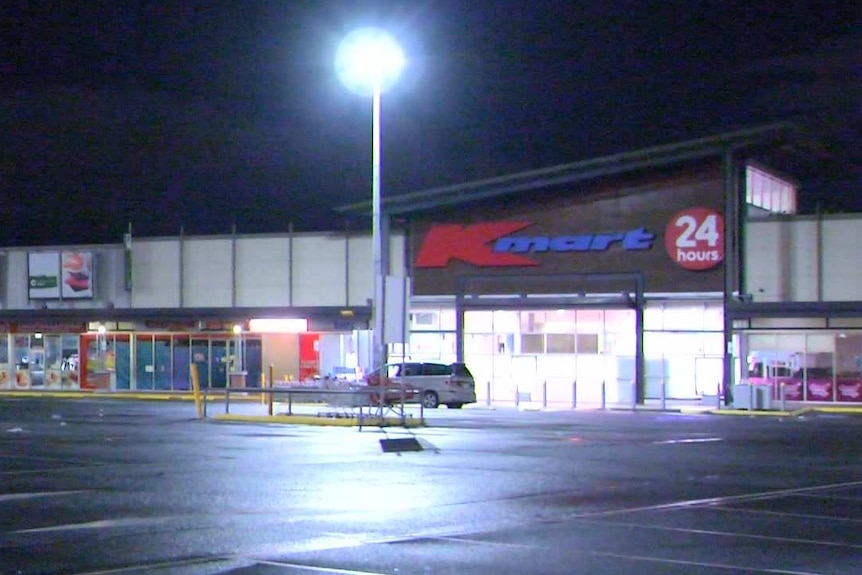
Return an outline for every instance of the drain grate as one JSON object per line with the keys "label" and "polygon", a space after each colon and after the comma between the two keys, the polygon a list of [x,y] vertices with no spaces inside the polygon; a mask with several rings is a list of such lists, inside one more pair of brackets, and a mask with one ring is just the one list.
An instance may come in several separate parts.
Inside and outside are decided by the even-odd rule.
{"label": "drain grate", "polygon": [[380,441],[381,447],[384,453],[411,452],[416,452],[423,451],[424,447],[419,442],[416,438],[409,437],[411,438],[401,438],[381,439]]}

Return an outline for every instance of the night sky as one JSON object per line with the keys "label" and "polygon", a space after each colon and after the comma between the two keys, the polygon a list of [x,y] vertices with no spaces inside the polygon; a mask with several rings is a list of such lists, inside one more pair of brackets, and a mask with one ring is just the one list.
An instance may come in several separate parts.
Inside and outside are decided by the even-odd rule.
{"label": "night sky", "polygon": [[[677,141],[784,118],[800,118],[826,125],[838,146],[858,148],[862,115],[862,56],[859,5],[852,1],[776,2],[695,0],[570,2],[490,0],[264,0],[116,0],[94,1],[1,0],[0,5],[0,185],[4,204],[0,246],[119,241],[131,221],[136,235],[229,233],[234,223],[239,233],[284,232],[291,222],[297,230],[341,229],[346,223],[331,207],[370,198],[370,102],[346,90],[334,75],[333,60],[338,40],[355,27],[377,25],[389,29],[402,43],[409,62],[400,83],[383,99],[383,196]],[[858,170],[839,184],[829,184],[803,199],[846,204],[859,190]]]}

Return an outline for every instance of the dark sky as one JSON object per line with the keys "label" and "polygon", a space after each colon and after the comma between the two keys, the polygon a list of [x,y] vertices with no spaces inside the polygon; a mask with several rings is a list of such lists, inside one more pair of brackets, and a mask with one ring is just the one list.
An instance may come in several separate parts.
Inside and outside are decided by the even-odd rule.
{"label": "dark sky", "polygon": [[827,119],[855,143],[860,122],[860,9],[850,1],[786,2],[691,0],[646,1],[397,0],[107,0],[103,1],[1,0],[0,5],[0,186],[4,202],[0,246],[118,241],[130,221],[138,235],[227,233],[235,222],[238,232],[282,232],[291,221],[297,229],[338,229],[344,224],[331,210],[332,206],[370,198],[370,102],[345,90],[334,74],[333,61],[338,39],[364,24],[386,27],[402,41],[409,63],[399,84],[383,97],[383,196],[576,160],[723,131],[742,125],[797,115]]}

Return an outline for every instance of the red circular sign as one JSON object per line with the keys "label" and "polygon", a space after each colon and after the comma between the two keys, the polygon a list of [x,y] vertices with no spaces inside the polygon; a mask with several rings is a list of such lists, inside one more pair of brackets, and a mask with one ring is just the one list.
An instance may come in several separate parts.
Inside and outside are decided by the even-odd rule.
{"label": "red circular sign", "polygon": [[696,207],[684,210],[674,215],[665,230],[665,246],[668,254],[672,260],[682,267],[691,270],[704,270],[711,269],[719,265],[724,260],[724,227],[722,215],[712,209]]}

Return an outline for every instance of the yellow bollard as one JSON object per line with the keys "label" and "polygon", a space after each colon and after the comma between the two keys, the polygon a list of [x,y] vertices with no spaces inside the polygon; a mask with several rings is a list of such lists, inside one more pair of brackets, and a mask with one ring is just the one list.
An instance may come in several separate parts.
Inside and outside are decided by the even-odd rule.
{"label": "yellow bollard", "polygon": [[260,396],[260,401],[262,405],[266,405],[266,397],[267,393],[263,392],[266,386],[266,374],[263,372],[261,372],[260,377],[260,387],[261,391]]}
{"label": "yellow bollard", "polygon": [[191,365],[191,374],[193,393],[198,419],[204,419],[200,384],[197,364],[193,363]]}
{"label": "yellow bollard", "polygon": [[[271,391],[274,387],[274,372],[275,368],[274,364],[270,364],[269,369],[269,387]],[[273,415],[273,396],[274,394],[270,391],[268,399],[268,415],[271,416]]]}

